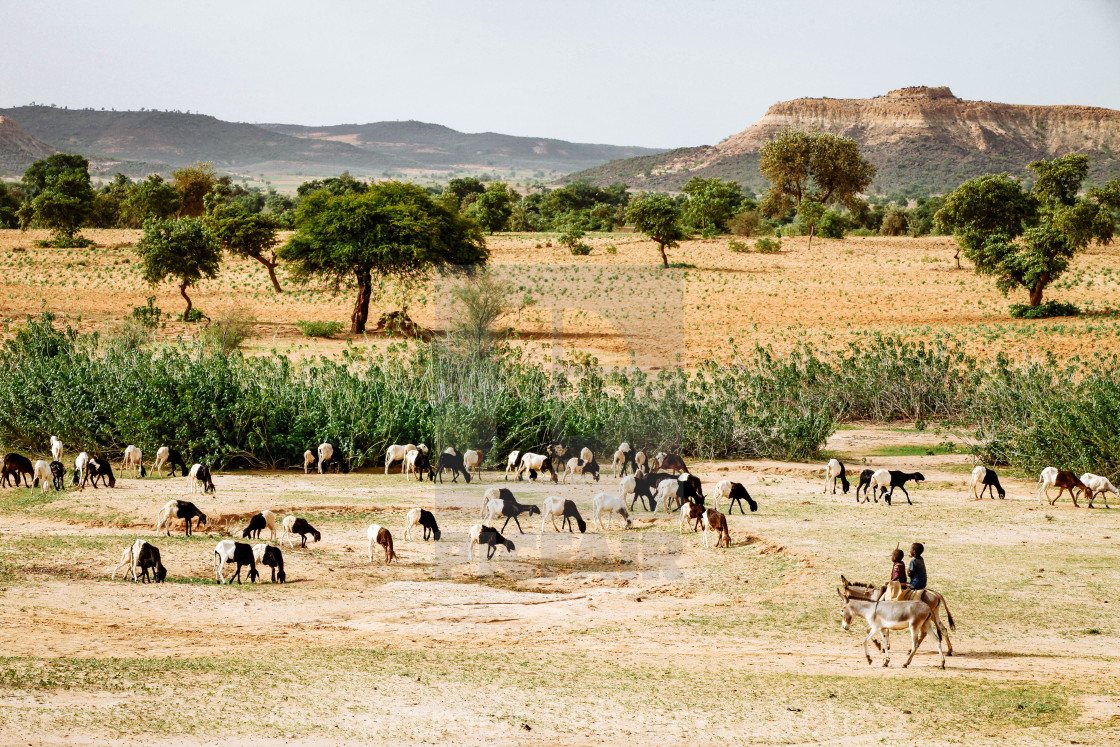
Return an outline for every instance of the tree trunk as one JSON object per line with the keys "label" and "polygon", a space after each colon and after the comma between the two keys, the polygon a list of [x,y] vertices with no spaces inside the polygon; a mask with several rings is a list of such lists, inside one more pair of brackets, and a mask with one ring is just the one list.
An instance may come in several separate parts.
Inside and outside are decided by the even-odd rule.
{"label": "tree trunk", "polygon": [[815,233],[815,224],[810,225],[810,231],[807,250],[811,250],[811,245],[812,239]]}
{"label": "tree trunk", "polygon": [[358,288],[358,295],[351,318],[352,322],[351,329],[351,334],[359,334],[365,332],[368,316],[372,290],[371,273],[369,269],[355,270]]}
{"label": "tree trunk", "polygon": [[666,270],[669,266],[665,249],[665,244],[659,244],[659,248],[663,261],[663,265]]}
{"label": "tree trunk", "polygon": [[956,265],[957,263],[957,269],[962,269],[960,262],[960,247],[958,243],[955,255]]}
{"label": "tree trunk", "polygon": [[255,258],[265,266],[268,271],[270,279],[277,293],[283,293],[283,290],[278,281],[275,270],[278,264],[274,254],[271,260],[261,255],[256,255]]}
{"label": "tree trunk", "polygon": [[186,301],[186,308],[183,314],[182,321],[188,321],[188,316],[192,308],[193,304],[191,299],[186,292],[188,286],[188,282],[183,282],[180,286],[180,292],[182,296]]}
{"label": "tree trunk", "polygon": [[1042,303],[1043,294],[1046,286],[1049,280],[1049,273],[1044,273],[1039,278],[1035,285],[1030,291],[1029,302],[1029,306],[1036,307]]}

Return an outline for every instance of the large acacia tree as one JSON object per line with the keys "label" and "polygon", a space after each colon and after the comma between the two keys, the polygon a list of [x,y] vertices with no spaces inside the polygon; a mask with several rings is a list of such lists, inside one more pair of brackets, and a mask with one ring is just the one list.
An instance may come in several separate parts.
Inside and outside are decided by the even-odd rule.
{"label": "large acacia tree", "polygon": [[336,291],[343,287],[357,287],[357,295],[351,317],[351,334],[365,332],[375,278],[420,279],[436,267],[480,265],[486,262],[488,254],[483,238],[475,225],[433,201],[423,189],[411,184],[389,181],[370,186],[368,190],[359,194],[333,194],[319,190],[304,197],[297,211],[297,231],[280,252],[280,258],[290,265],[292,278],[300,283],[317,278],[330,280]]}
{"label": "large acacia tree", "polygon": [[788,129],[760,149],[760,172],[771,184],[760,206],[764,213],[774,218],[782,217],[791,208],[797,208],[810,227],[810,244],[818,220],[824,211],[817,208],[839,203],[853,209],[857,207],[858,197],[871,183],[876,173],[876,167],[861,156],[856,140],[824,132]]}
{"label": "large acacia tree", "polygon": [[1091,188],[1081,193],[1082,184],[1089,172],[1088,156],[1073,154],[1047,161],[1032,162],[1028,167],[1037,177],[1030,191],[1008,175],[987,175],[968,180],[946,197],[944,206],[935,216],[941,229],[953,232],[964,255],[975,264],[976,273],[995,276],[997,288],[1006,295],[1013,288],[1028,290],[1028,306],[1035,307],[1041,305],[1045,289],[1065,272],[1074,256],[1093,242],[1106,243],[1114,236],[1115,222],[1112,211],[1120,208],[1120,180],[1113,180],[1101,188]]}
{"label": "large acacia tree", "polygon": [[215,278],[219,272],[221,261],[221,244],[201,218],[163,219],[150,219],[145,224],[143,238],[134,246],[143,263],[143,278],[150,284],[154,285],[169,278],[178,283],[180,292],[187,304],[181,319],[188,322],[193,303],[187,292],[188,288],[205,278]]}

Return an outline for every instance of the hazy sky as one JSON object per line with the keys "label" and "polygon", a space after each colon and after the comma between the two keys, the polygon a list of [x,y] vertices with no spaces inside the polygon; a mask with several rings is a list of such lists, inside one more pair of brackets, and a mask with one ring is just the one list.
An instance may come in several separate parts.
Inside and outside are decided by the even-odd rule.
{"label": "hazy sky", "polygon": [[0,107],[36,102],[78,107],[151,108],[197,111],[236,121],[324,124],[410,119],[441,123],[463,131],[490,131],[604,143],[674,146],[713,143],[752,124],[773,102],[806,96],[867,97],[908,85],[948,85],[959,97],[1019,103],[1092,105],[1120,109],[1120,0],[1042,0],[918,2],[695,0],[686,3],[655,0],[361,1],[78,2],[0,0]]}

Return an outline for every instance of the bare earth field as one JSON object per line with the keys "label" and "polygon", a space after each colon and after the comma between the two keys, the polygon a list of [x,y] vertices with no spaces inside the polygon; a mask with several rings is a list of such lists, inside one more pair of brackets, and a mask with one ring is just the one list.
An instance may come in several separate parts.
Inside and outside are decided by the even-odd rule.
{"label": "bare earth field", "polygon": [[[517,552],[468,562],[465,541],[486,487],[503,483],[500,473],[484,472],[482,484],[416,484],[397,474],[303,475],[300,471],[218,473],[216,496],[191,496],[185,479],[120,479],[117,488],[30,495],[27,489],[0,489],[0,744],[320,744],[324,743],[587,744],[1058,744],[1120,744],[1120,510],[1038,506],[1032,482],[1004,478],[1008,500],[977,502],[967,498],[968,458],[939,446],[951,433],[858,425],[837,431],[826,446],[856,473],[866,465],[923,471],[927,479],[906,501],[857,505],[853,495],[823,493],[823,465],[750,461],[689,464],[709,489],[719,478],[741,480],[760,505],[758,513],[730,518],[733,546],[716,550],[664,513],[636,512],[634,529],[560,534],[528,517],[507,529]],[[732,254],[723,240],[693,241],[671,252],[678,295],[650,268],[657,250],[634,235],[596,236],[591,257],[571,257],[547,235],[494,237],[493,262],[543,301],[510,322],[530,346],[547,353],[558,321],[562,348],[590,352],[606,363],[624,363],[632,346],[666,363],[726,354],[729,339],[785,348],[803,339],[834,348],[875,332],[952,333],[981,355],[1120,353],[1120,245],[1091,249],[1049,295],[1077,303],[1090,313],[1073,320],[1014,321],[988,280],[955,269],[949,238],[813,241],[785,239],[781,255]],[[16,323],[45,309],[65,315],[83,330],[108,332],[148,294],[130,246],[138,232],[89,231],[99,246],[91,250],[36,249],[37,232],[0,231],[0,318]],[[868,666],[862,654],[863,622],[840,630],[838,579],[886,581],[892,548],[924,541],[932,588],[944,593],[957,624],[945,672],[928,639],[905,670],[908,634],[894,635],[891,667]],[[259,320],[249,349],[299,355],[338,352],[347,342],[305,340],[292,323],[298,319],[347,320],[351,299],[307,289],[274,296],[260,265],[236,260],[194,292],[195,303],[216,317],[238,306]],[[284,550],[289,583],[219,586],[214,580],[212,547],[261,509],[304,516],[323,533],[322,542]],[[121,552],[138,537],[157,543],[170,573],[169,584],[143,585],[108,578]],[[211,522],[192,537],[154,537],[154,515],[167,499],[195,499]],[[602,485],[508,483],[522,502],[538,504],[552,494],[575,500],[587,518],[594,493],[617,484],[605,475]],[[403,514],[414,505],[433,509],[445,534],[439,543],[403,539]],[[364,528],[376,520],[393,531],[400,561],[368,560]],[[408,303],[414,319],[439,329],[446,328],[440,283]],[[156,288],[158,306],[177,314],[183,305],[174,287]],[[195,335],[198,326],[168,322],[163,339]]]}
{"label": "bare earth field", "polygon": [[[729,252],[726,239],[688,241],[670,252],[671,261],[689,265],[666,274],[658,268],[656,246],[636,235],[620,233],[593,237],[593,255],[573,257],[548,234],[507,234],[488,238],[495,268],[537,299],[538,305],[507,321],[525,340],[543,341],[551,349],[555,324],[558,344],[592,353],[604,364],[626,364],[629,349],[638,349],[646,368],[724,354],[731,338],[743,349],[758,343],[785,349],[801,340],[835,349],[877,331],[925,338],[951,332],[981,356],[1002,352],[1028,358],[1047,350],[1062,356],[1120,352],[1120,244],[1092,248],[1077,258],[1068,273],[1046,295],[1079,304],[1086,313],[1075,319],[1013,320],[1007,312],[1008,303],[1025,298],[1004,299],[987,279],[956,267],[949,237],[817,239],[809,252],[803,238],[783,239],[783,251],[776,255]],[[159,307],[177,317],[184,304],[170,283],[152,290],[140,280],[137,259],[131,247],[140,232],[119,230],[86,231],[100,245],[92,250],[35,248],[33,241],[46,233],[0,230],[0,319],[18,320],[45,309],[81,318],[80,328],[106,331],[154,291]],[[196,305],[215,318],[239,307],[259,320],[249,349],[336,353],[346,342],[307,340],[293,324],[297,319],[348,321],[353,297],[291,286],[283,296],[272,293],[263,267],[252,260],[228,260],[218,279],[201,283],[192,293]],[[409,312],[417,321],[438,330],[447,329],[446,279],[408,298]],[[197,326],[170,322],[161,334],[168,339],[196,334]],[[400,304],[388,297],[371,312],[371,319]]]}

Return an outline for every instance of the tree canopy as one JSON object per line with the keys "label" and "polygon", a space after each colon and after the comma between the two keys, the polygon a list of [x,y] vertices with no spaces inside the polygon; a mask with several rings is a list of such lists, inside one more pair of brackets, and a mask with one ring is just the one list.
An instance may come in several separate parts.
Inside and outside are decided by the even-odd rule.
{"label": "tree canopy", "polygon": [[275,291],[279,293],[284,292],[274,271],[279,261],[274,247],[278,244],[278,225],[276,219],[271,215],[259,213],[250,213],[241,203],[233,202],[216,207],[208,216],[207,222],[224,249],[236,256],[254,259],[264,265],[268,272]]}
{"label": "tree canopy", "polygon": [[760,149],[760,172],[772,184],[764,198],[761,206],[764,213],[775,218],[782,216],[792,207],[799,207],[804,200],[811,200],[827,207],[837,202],[852,209],[859,194],[871,184],[876,172],[875,166],[861,156],[857,143],[853,139],[828,133],[787,129]]}
{"label": "tree canopy", "polygon": [[1087,156],[1072,154],[1051,160],[1032,162],[1028,167],[1036,176],[1035,184],[1029,191],[1007,174],[982,176],[967,181],[947,196],[943,207],[936,213],[936,221],[944,229],[952,232],[965,256],[974,263],[976,273],[995,276],[997,286],[1005,295],[1019,286],[1029,292],[1029,307],[1041,305],[1045,288],[1065,272],[1072,258],[1092,242],[1104,243],[1111,240],[1116,225],[1112,210],[1120,209],[1120,180],[1113,180],[1102,188],[1092,188],[1078,196],[1090,165]]}
{"label": "tree canopy", "polygon": [[139,227],[149,218],[166,219],[176,215],[182,206],[182,201],[178,190],[156,173],[146,179],[130,186],[121,205],[121,219],[130,226]]}
{"label": "tree canopy", "polygon": [[153,285],[170,278],[178,282],[181,294],[187,303],[182,319],[188,322],[193,303],[186,290],[204,278],[215,278],[220,268],[221,248],[218,240],[203,220],[195,218],[161,220],[152,218],[145,224],[144,234],[135,248],[143,263],[142,275],[145,281]]}
{"label": "tree canopy", "polygon": [[20,207],[19,214],[21,227],[25,229],[34,224],[51,229],[54,236],[54,243],[59,246],[74,246],[77,242],[77,235],[93,210],[95,198],[88,171],[88,162],[84,157],[65,154],[55,154],[32,165],[24,174],[24,186],[29,198]]}
{"label": "tree canopy", "polygon": [[685,217],[691,225],[704,234],[711,234],[726,231],[728,222],[738,211],[744,200],[742,189],[738,182],[716,178],[693,177],[681,190],[688,198]]}
{"label": "tree canopy", "polygon": [[669,195],[642,193],[630,199],[626,212],[627,221],[639,231],[658,244],[664,267],[669,267],[666,249],[679,246],[679,241],[688,235],[683,225],[683,218],[681,210]]}
{"label": "tree canopy", "polygon": [[491,234],[505,229],[513,211],[513,207],[520,199],[520,195],[506,184],[501,182],[495,182],[488,185],[484,191],[475,197],[466,210],[466,215]]}
{"label": "tree canopy", "polygon": [[453,265],[472,266],[486,263],[488,255],[484,240],[471,222],[438,204],[421,188],[412,184],[390,181],[372,185],[364,193],[335,195],[325,191],[310,193],[297,209],[297,232],[280,251],[280,258],[290,264],[292,278],[303,283],[316,277],[332,282],[335,288],[354,285],[359,291],[351,317],[351,333],[362,333],[365,329],[375,276],[414,279],[424,277],[434,268]]}
{"label": "tree canopy", "polygon": [[217,175],[212,165],[208,162],[197,161],[193,166],[181,168],[172,172],[172,182],[179,194],[181,202],[179,215],[186,217],[199,217],[205,213],[205,198],[214,188],[218,181]]}

